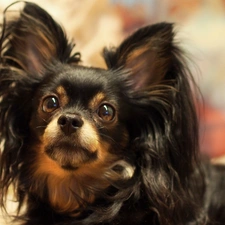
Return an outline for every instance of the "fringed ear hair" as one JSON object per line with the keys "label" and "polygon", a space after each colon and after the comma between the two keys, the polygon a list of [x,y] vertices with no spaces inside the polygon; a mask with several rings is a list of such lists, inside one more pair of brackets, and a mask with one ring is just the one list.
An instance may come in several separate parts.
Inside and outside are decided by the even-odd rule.
{"label": "fringed ear hair", "polygon": [[124,92],[131,104],[132,110],[130,114],[135,110],[134,117],[129,126],[133,126],[134,134],[133,150],[135,151],[138,164],[141,169],[139,174],[143,182],[143,188],[147,197],[161,224],[183,224],[187,221],[192,219],[198,213],[193,205],[193,196],[189,196],[188,191],[189,185],[186,181],[190,178],[197,161],[198,143],[198,126],[190,81],[192,77],[187,69],[186,62],[183,53],[174,41],[175,34],[174,33],[173,24],[165,23],[161,23],[145,27],[138,30],[124,41],[118,48],[112,49],[105,49],[103,54],[107,65],[109,69],[126,71],[124,73],[129,83],[128,93]]}
{"label": "fringed ear hair", "polygon": [[69,63],[75,62],[75,63],[79,62],[80,58],[78,53],[71,55],[74,45],[73,43],[69,43],[63,30],[59,24],[55,22],[51,16],[44,10],[35,4],[31,3],[25,2],[25,6],[21,12],[19,18],[8,22],[8,13],[10,16],[10,7],[8,7],[4,14],[5,18],[5,24],[3,24],[2,39],[1,41],[3,46],[1,47],[5,50],[2,57],[6,60],[7,64],[18,67],[29,73],[38,73],[42,71],[46,64],[54,60]]}
{"label": "fringed ear hair", "polygon": [[130,78],[133,82],[134,88],[138,89],[146,87],[149,85],[156,84],[160,82],[164,79],[172,60],[171,58],[172,42],[174,35],[172,28],[173,28],[173,24],[162,23],[142,28],[129,37],[116,49],[112,50],[104,49],[104,55],[108,68],[118,68],[122,67],[129,70],[131,78]]}

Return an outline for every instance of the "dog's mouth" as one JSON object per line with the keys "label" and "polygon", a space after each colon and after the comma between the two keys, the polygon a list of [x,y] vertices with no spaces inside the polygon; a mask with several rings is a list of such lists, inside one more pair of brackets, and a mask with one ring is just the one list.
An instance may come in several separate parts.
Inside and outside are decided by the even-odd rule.
{"label": "dog's mouth", "polygon": [[46,153],[48,157],[55,161],[60,167],[66,170],[76,170],[83,165],[90,162],[95,161],[98,157],[98,151],[91,151],[81,146],[80,146],[66,142],[67,143],[63,142],[46,147],[45,153]]}

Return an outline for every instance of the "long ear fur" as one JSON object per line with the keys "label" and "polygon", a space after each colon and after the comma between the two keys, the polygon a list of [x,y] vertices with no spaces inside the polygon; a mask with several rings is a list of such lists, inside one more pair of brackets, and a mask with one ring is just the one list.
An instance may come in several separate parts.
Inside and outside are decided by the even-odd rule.
{"label": "long ear fur", "polygon": [[4,207],[4,200],[7,194],[10,184],[18,185],[19,169],[23,160],[23,154],[22,149],[25,139],[29,133],[28,126],[31,109],[31,104],[33,93],[44,76],[45,69],[55,63],[79,63],[79,53],[71,54],[74,46],[74,44],[68,42],[65,34],[62,29],[51,17],[48,13],[33,3],[26,3],[18,18],[8,20],[8,16],[9,8],[5,11],[1,34],[0,44],[1,48],[0,57],[0,137],[2,144],[0,163],[0,204]]}
{"label": "long ear fur", "polygon": [[[186,67],[186,62],[183,53],[175,44],[174,37],[173,24],[162,23],[151,26],[144,27],[129,37],[116,49],[104,49],[104,56],[109,69],[116,70],[126,70],[125,74],[127,82],[127,87],[123,88],[124,94],[130,102],[132,109],[130,113],[133,117],[129,125],[132,131],[133,143],[132,142],[133,149],[136,153],[137,163],[137,168],[141,168],[139,174],[142,180],[142,184],[141,188],[144,192],[143,197],[149,199],[149,205],[156,214],[161,224],[185,224],[185,221],[190,221],[198,216],[199,211],[194,202],[194,198],[190,193],[192,186],[191,176],[197,164],[198,152],[198,125],[194,102],[191,87],[192,77]],[[199,182],[200,187],[203,182],[200,177]]]}
{"label": "long ear fur", "polygon": [[4,52],[4,59],[11,65],[16,65],[25,71],[31,73],[37,73],[42,71],[45,66],[46,62],[57,60],[61,62],[65,62],[69,63],[73,62],[77,63],[79,60],[79,54],[77,53],[71,56],[74,45],[73,43],[69,43],[63,30],[61,26],[53,20],[53,18],[44,10],[33,3],[26,2],[24,8],[20,14],[19,19],[8,20],[7,13],[11,14],[9,8],[5,13],[5,24],[3,24],[2,38],[1,40],[2,50],[7,49]]}

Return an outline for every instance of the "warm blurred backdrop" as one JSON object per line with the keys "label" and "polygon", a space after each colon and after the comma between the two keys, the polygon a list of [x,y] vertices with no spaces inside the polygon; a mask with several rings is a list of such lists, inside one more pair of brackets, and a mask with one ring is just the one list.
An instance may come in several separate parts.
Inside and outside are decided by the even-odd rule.
{"label": "warm blurred backdrop", "polygon": [[[201,151],[213,158],[219,158],[225,162],[225,60],[225,0],[34,0],[33,2],[37,3],[47,10],[58,22],[64,26],[70,38],[75,40],[76,44],[76,50],[82,53],[83,64],[104,67],[104,63],[101,57],[101,52],[104,46],[115,46],[119,44],[123,38],[138,27],[157,22],[167,21],[176,23],[178,33],[177,37],[190,54],[192,62],[191,68],[202,93],[204,100],[204,108],[201,100],[198,104],[200,109],[200,121]],[[0,0],[0,11],[2,12],[6,6],[13,2],[12,0]],[[9,200],[10,208],[13,208],[13,202]],[[0,215],[0,225],[4,224]],[[2,13],[0,13],[0,19],[2,19]],[[18,3],[15,7],[19,8]]]}

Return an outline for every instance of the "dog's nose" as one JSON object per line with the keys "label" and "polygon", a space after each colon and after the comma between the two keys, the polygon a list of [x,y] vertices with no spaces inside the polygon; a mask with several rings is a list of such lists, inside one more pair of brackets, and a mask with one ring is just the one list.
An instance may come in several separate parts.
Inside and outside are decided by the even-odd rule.
{"label": "dog's nose", "polygon": [[68,114],[64,115],[61,115],[58,120],[58,124],[63,132],[67,135],[69,135],[75,132],[78,128],[82,127],[83,123],[83,121],[79,115],[73,114]]}

